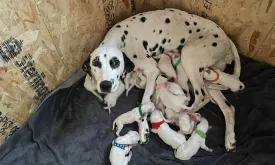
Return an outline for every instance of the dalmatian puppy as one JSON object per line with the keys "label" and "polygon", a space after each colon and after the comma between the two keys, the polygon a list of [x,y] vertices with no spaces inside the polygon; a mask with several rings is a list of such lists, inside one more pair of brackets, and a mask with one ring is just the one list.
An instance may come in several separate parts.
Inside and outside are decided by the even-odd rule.
{"label": "dalmatian puppy", "polygon": [[[229,88],[232,92],[236,92],[240,90],[244,89],[245,86],[244,85],[240,80],[233,75],[228,74],[223,72],[218,69],[213,70],[207,69],[206,69],[204,73],[204,78],[212,83],[218,84],[217,83]],[[211,88],[211,84],[210,87],[208,88]]]}
{"label": "dalmatian puppy", "polygon": [[[169,51],[179,52],[181,55],[181,63],[194,89],[195,96],[195,100],[192,106],[196,108],[204,96],[205,89],[201,72],[205,68],[209,68],[212,66],[222,66],[233,61],[235,62],[234,75],[239,78],[240,72],[240,59],[236,47],[222,29],[213,22],[198,16],[176,9],[165,9],[146,12],[135,15],[120,22],[115,25],[110,29],[101,43],[90,56],[90,60],[88,70],[91,74],[98,93],[106,93],[104,100],[107,109],[115,106],[118,98],[123,92],[125,88],[123,81],[126,75],[134,69],[140,59],[148,59],[157,58],[162,54]],[[146,84],[145,91],[143,95],[141,103],[151,102],[150,98],[154,91],[155,81],[159,73],[159,68],[153,67],[144,69],[143,73],[146,78]]]}
{"label": "dalmatian puppy", "polygon": [[160,101],[166,108],[170,108],[174,111],[176,112],[180,112],[184,110],[190,110],[193,108],[185,106],[188,104],[189,100],[184,93],[179,85],[173,82],[168,82],[168,80],[166,76],[162,74],[160,75],[159,75],[156,81],[156,89],[155,93],[154,100],[153,102],[157,105],[158,105]]}
{"label": "dalmatian puppy", "polygon": [[158,67],[162,73],[164,73],[169,77],[175,77],[176,82],[181,86],[183,90],[187,97],[189,97],[189,91],[188,78],[183,68],[180,64],[180,54],[176,52],[166,52],[161,55],[160,58],[158,65]]}
{"label": "dalmatian puppy", "polygon": [[159,110],[156,110],[151,113],[150,119],[152,126],[152,132],[158,134],[161,139],[167,144],[169,145],[174,149],[176,149],[185,142],[186,142],[186,139],[184,135],[177,132],[171,129],[168,124],[164,121]]}
{"label": "dalmatian puppy", "polygon": [[169,108],[166,108],[164,112],[165,116],[165,118],[161,112],[161,115],[163,119],[166,123],[177,124],[175,125],[179,126],[180,130],[179,132],[186,135],[191,134],[195,128],[197,124],[201,119],[201,115],[198,113],[194,113],[186,111],[184,112],[176,112]]}
{"label": "dalmatian puppy", "polygon": [[212,152],[212,149],[208,148],[205,143],[206,139],[206,132],[207,132],[209,127],[208,122],[205,118],[202,118],[202,119],[193,132],[190,138],[184,143],[177,148],[174,153],[175,157],[181,160],[188,160],[197,153],[200,148],[204,149],[207,151]]}
{"label": "dalmatian puppy", "polygon": [[141,122],[141,118],[142,119],[149,113],[155,110],[155,105],[152,103],[145,103],[147,104],[140,105],[132,110],[122,114],[114,120],[113,125],[113,129],[112,127],[113,131],[116,124],[117,128],[117,130],[116,135],[119,136],[119,134],[123,128],[124,125],[126,124],[130,124],[134,122]]}
{"label": "dalmatian puppy", "polygon": [[[129,131],[126,135],[117,137],[112,143],[112,147],[111,149],[109,158],[112,165],[127,165],[129,162],[131,158],[132,154],[131,150],[133,146],[137,145],[139,141],[139,134],[135,131]],[[126,156],[127,155],[129,156]]]}
{"label": "dalmatian puppy", "polygon": [[127,74],[125,80],[126,96],[128,96],[130,90],[135,86],[140,89],[145,89],[146,83],[146,77],[142,74],[142,70],[140,69],[136,71],[132,71],[131,73]]}

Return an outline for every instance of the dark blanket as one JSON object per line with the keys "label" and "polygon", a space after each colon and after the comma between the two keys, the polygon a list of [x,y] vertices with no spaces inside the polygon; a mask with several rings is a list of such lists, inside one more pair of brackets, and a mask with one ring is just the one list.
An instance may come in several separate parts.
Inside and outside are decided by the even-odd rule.
{"label": "dark blanket", "polygon": [[[121,96],[111,115],[105,110],[103,110],[101,103],[89,92],[83,87],[84,77],[79,82],[75,83],[72,87],[59,90],[44,102],[32,118],[1,146],[0,151],[0,165],[97,165],[110,164],[109,159],[109,154],[112,140],[115,139],[115,131],[111,130],[113,120],[120,114],[132,109],[141,98],[143,91],[136,89],[132,90],[129,97]],[[232,93],[228,91],[224,92],[228,100],[235,106],[236,112],[235,116],[236,122],[235,128],[237,143],[237,151],[232,153],[225,152],[224,143],[224,134],[225,124],[223,116],[217,105],[210,103],[199,112],[207,118],[212,128],[207,135],[207,145],[213,149],[213,154],[200,149],[198,153],[189,161],[181,161],[174,158],[172,148],[162,142],[158,136],[151,134],[149,143],[145,145],[133,148],[133,156],[129,165],[238,165],[270,165],[275,163],[275,122],[271,119],[275,119],[275,68],[262,63],[259,63],[246,58],[242,57],[242,72],[241,79],[246,86],[245,90],[237,93]],[[126,133],[129,129],[137,130],[137,124],[128,125],[123,129],[122,134]]]}

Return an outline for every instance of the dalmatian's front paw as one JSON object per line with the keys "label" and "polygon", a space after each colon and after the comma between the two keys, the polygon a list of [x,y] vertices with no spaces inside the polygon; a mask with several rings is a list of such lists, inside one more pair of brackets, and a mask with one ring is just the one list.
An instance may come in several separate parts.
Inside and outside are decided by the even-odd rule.
{"label": "dalmatian's front paw", "polygon": [[104,99],[104,103],[107,105],[103,108],[105,109],[109,109],[109,114],[111,112],[110,109],[111,108],[115,106],[117,101],[117,97],[113,96],[112,93],[110,93],[106,95]]}
{"label": "dalmatian's front paw", "polygon": [[227,150],[227,151],[231,151],[231,152],[235,151],[236,148],[235,143],[236,145],[235,134],[234,132],[228,132],[227,134],[226,132],[225,141],[225,146]]}

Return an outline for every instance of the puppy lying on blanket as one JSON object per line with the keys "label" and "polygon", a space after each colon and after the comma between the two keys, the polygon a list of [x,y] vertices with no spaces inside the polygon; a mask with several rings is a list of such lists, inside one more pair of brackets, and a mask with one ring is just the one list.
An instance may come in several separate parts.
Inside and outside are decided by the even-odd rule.
{"label": "puppy lying on blanket", "polygon": [[109,158],[112,165],[127,165],[130,160],[132,155],[131,148],[137,144],[138,144],[139,138],[139,134],[135,131],[129,131],[126,135],[118,137],[112,142],[112,147],[111,149]]}
{"label": "puppy lying on blanket", "polygon": [[159,110],[156,110],[151,113],[150,119],[152,126],[152,132],[158,134],[161,139],[167,144],[169,145],[174,149],[178,148],[181,145],[186,141],[186,139],[184,135],[177,132],[171,129],[168,124],[164,121]]}
{"label": "puppy lying on blanket", "polygon": [[207,151],[212,152],[212,149],[208,148],[205,143],[206,133],[207,132],[209,127],[208,122],[205,118],[202,118],[202,119],[194,131],[189,139],[184,143],[177,148],[174,153],[176,158],[180,159],[181,160],[189,160],[192,156],[196,154],[199,149],[202,148],[206,150]]}
{"label": "puppy lying on blanket", "polygon": [[[140,127],[144,126],[143,125],[142,122],[146,121],[148,113],[149,113],[155,110],[155,105],[152,103],[145,103],[147,104],[140,105],[132,110],[122,114],[114,120],[113,125],[113,129],[112,127],[113,131],[116,124],[117,128],[116,135],[119,136],[119,134],[123,128],[124,125],[126,124],[130,124],[134,122],[138,122]],[[141,136],[141,141],[144,142],[144,140],[142,140],[147,138],[144,138],[145,134],[146,133],[143,133],[139,132]],[[140,128],[140,131],[146,130],[146,128]],[[147,130],[149,128],[148,126]]]}

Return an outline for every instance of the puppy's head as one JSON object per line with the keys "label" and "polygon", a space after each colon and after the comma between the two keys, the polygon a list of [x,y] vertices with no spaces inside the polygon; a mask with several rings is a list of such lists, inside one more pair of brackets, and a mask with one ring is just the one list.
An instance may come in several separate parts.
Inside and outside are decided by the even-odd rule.
{"label": "puppy's head", "polygon": [[205,134],[207,132],[209,128],[209,124],[207,120],[205,119],[207,118],[202,117],[200,122],[197,126],[197,130],[198,129],[204,132]]}
{"label": "puppy's head", "polygon": [[120,80],[120,76],[123,74],[125,67],[124,56],[122,52],[118,49],[113,47],[98,47],[90,56],[90,58],[84,63],[82,67],[84,71],[96,81],[96,87],[99,93],[108,93],[116,91],[119,85]]}
{"label": "puppy's head", "polygon": [[127,134],[122,137],[126,138],[129,142],[129,144],[137,144],[139,142],[140,138],[138,132],[130,130]]}

